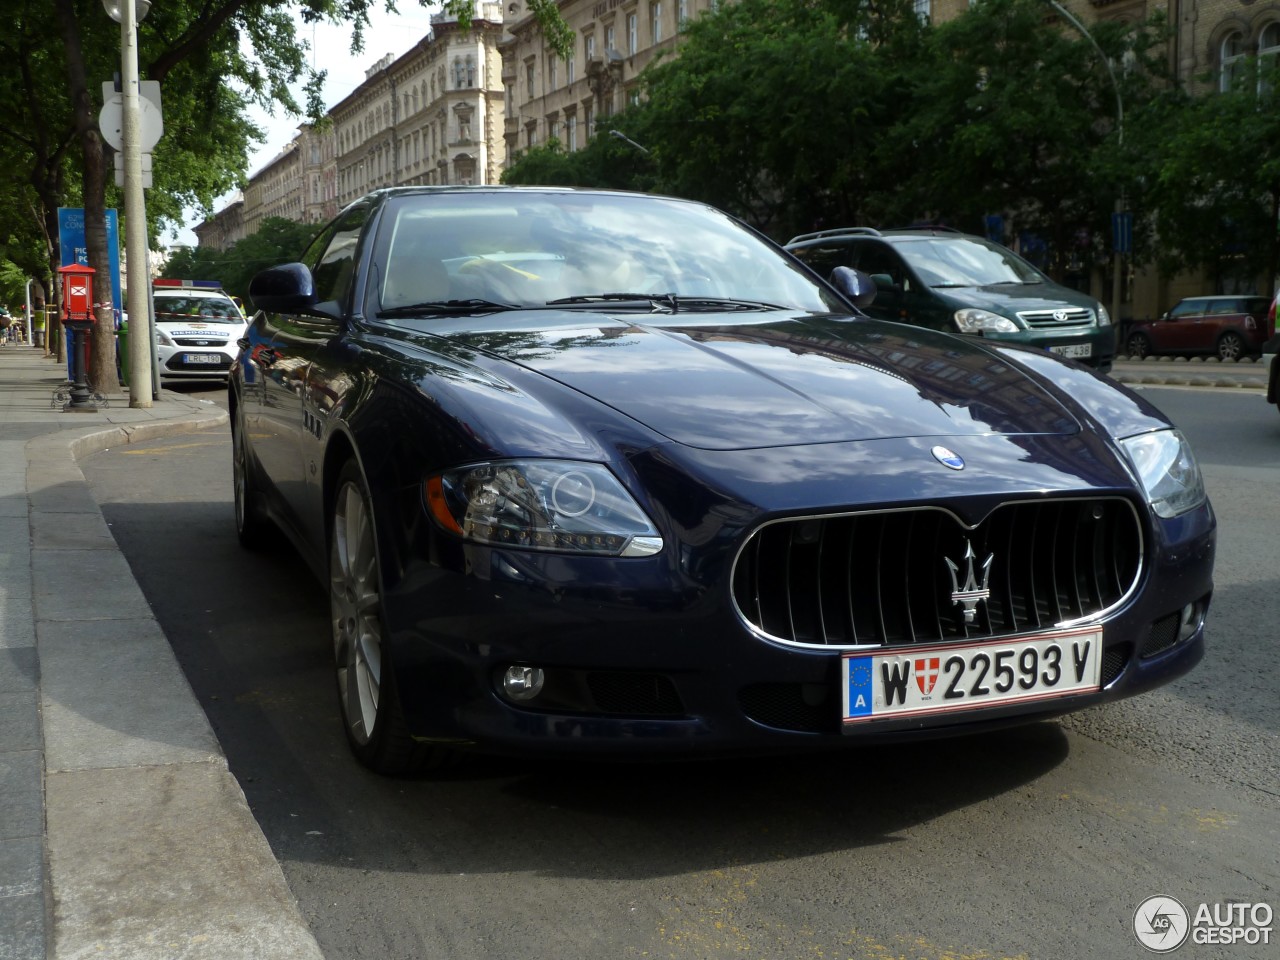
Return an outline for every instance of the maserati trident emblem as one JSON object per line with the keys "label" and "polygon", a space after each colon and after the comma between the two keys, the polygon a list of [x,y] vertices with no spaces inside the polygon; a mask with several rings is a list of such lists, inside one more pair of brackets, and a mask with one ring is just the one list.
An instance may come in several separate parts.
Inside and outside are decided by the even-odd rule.
{"label": "maserati trident emblem", "polygon": [[988,601],[990,593],[988,586],[991,566],[995,555],[990,553],[981,565],[981,583],[977,579],[975,567],[975,555],[971,543],[966,540],[966,552],[963,558],[967,566],[965,579],[963,585],[958,581],[959,567],[949,558],[944,558],[950,570],[953,589],[951,596],[952,602],[963,607],[965,623],[970,625],[976,621],[978,603]]}

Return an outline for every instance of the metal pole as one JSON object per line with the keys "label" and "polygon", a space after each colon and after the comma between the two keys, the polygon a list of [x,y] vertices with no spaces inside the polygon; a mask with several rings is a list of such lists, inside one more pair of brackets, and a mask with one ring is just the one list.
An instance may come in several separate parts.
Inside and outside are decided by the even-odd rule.
{"label": "metal pole", "polygon": [[[1124,112],[1120,88],[1110,60],[1091,34],[1080,21],[1056,0],[1046,0],[1050,5],[1082,34],[1093,46],[1107,70],[1113,89],[1116,105],[1118,146],[1123,149],[1124,123]],[[1111,316],[1113,327],[1118,329],[1120,322],[1120,308],[1122,293],[1122,255],[1117,248],[1113,252],[1112,305]],[[1123,213],[1127,204],[1123,187],[1120,187],[1116,203],[1116,212]],[[1113,236],[1113,247],[1117,245]]]}
{"label": "metal pole", "polygon": [[34,338],[31,293],[31,286],[35,281],[33,278],[26,281],[25,294],[25,334],[26,344],[30,346],[34,345]]}
{"label": "metal pole", "polygon": [[130,318],[129,355],[130,385],[130,408],[150,408],[152,404],[152,388],[151,343],[154,339],[148,296],[149,279],[147,264],[147,229],[141,167],[141,124],[140,120],[136,12],[134,0],[123,0],[120,5],[122,65],[122,119],[124,207],[126,220],[127,301]]}

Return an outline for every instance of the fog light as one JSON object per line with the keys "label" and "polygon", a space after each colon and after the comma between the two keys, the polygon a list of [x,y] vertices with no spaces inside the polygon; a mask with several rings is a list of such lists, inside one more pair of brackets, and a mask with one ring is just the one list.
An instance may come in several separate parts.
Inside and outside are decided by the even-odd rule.
{"label": "fog light", "polygon": [[528,701],[537,697],[542,691],[545,681],[545,674],[541,668],[516,665],[508,667],[503,677],[503,689],[507,697],[514,701]]}
{"label": "fog light", "polygon": [[1190,603],[1183,608],[1180,615],[1178,641],[1181,642],[1193,636],[1202,623],[1201,607],[1199,603]]}

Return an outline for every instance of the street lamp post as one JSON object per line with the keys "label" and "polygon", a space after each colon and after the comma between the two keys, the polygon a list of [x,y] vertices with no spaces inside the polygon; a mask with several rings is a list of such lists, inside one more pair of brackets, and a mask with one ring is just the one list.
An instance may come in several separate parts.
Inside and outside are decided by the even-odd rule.
{"label": "street lamp post", "polygon": [[[1107,70],[1115,98],[1118,148],[1123,148],[1124,128],[1124,112],[1120,87],[1110,60],[1092,35],[1081,22],[1056,0],[1046,0],[1052,7],[1092,44]],[[1119,248],[1118,237],[1113,236],[1113,264],[1111,321],[1117,328],[1120,323],[1120,308],[1122,293],[1122,254]],[[1124,190],[1121,185],[1116,202],[1116,213],[1125,212],[1126,202]]]}
{"label": "street lamp post", "polygon": [[137,35],[137,23],[148,14],[151,4],[150,0],[102,0],[106,12],[121,25],[122,124],[124,212],[126,220],[127,304],[131,330],[128,338],[130,408],[148,408],[152,406],[152,369],[151,352],[154,334],[150,309],[147,230],[142,177]]}

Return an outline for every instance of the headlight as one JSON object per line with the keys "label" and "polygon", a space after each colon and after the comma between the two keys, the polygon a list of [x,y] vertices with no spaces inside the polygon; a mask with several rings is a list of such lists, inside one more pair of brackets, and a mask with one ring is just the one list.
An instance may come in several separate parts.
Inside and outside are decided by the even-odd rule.
{"label": "headlight", "polygon": [[426,501],[431,514],[444,528],[472,542],[545,551],[627,557],[650,556],[662,550],[663,541],[646,515],[608,469],[600,464],[569,461],[513,460],[484,463],[451,470],[426,479]]}
{"label": "headlight", "polygon": [[157,329],[156,334],[156,339],[157,343],[167,346],[175,346],[174,342],[170,336],[163,331]]}
{"label": "headlight", "polygon": [[1163,518],[1173,518],[1198,506],[1206,500],[1203,479],[1189,444],[1178,430],[1161,430],[1120,441],[1136,470],[1149,503],[1157,515]]}
{"label": "headlight", "polygon": [[1097,307],[1097,321],[1099,326],[1107,326],[1111,325],[1111,319],[1106,307],[1099,303]]}
{"label": "headlight", "polygon": [[973,308],[966,308],[955,311],[954,318],[957,326],[962,333],[979,334],[986,332],[1011,333],[1019,331],[1019,327],[1010,319],[984,310]]}

